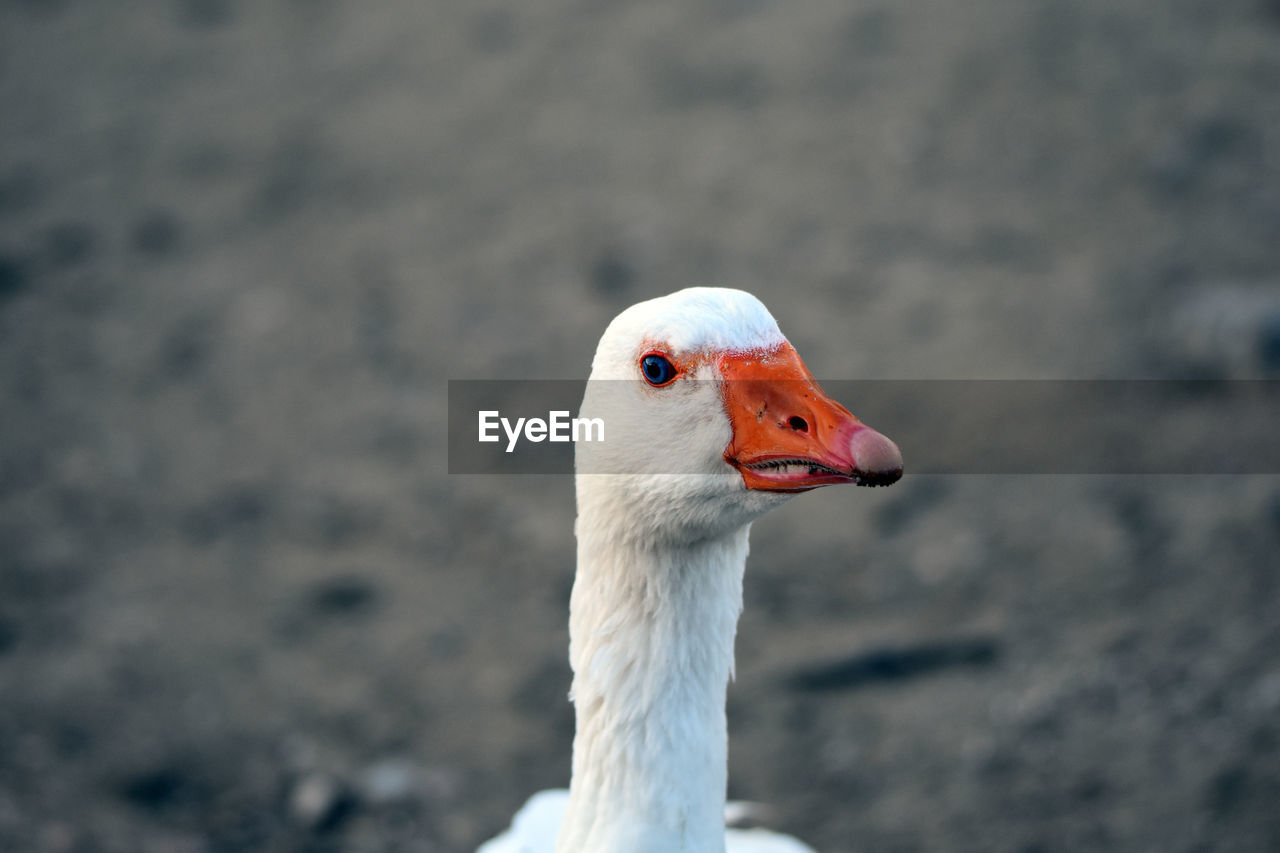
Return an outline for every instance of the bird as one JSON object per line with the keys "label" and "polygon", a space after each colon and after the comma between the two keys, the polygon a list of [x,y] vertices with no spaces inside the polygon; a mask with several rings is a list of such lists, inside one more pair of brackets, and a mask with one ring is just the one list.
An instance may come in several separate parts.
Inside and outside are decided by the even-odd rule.
{"label": "bird", "polygon": [[791,837],[761,829],[726,829],[727,749],[726,692],[734,673],[734,651],[751,522],[803,492],[835,484],[887,486],[903,476],[902,453],[893,441],[867,426],[824,392],[763,303],[747,292],[732,288],[691,287],[627,307],[608,324],[597,346],[579,413],[604,422],[604,440],[575,444],[576,568],[570,600],[570,662],[576,727],[569,787],[533,794],[503,833],[480,846],[478,853],[813,853],[811,848]]}

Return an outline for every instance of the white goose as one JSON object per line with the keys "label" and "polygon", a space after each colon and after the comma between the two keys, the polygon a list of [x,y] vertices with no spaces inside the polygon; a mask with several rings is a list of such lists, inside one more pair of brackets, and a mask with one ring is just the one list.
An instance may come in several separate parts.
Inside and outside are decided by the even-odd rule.
{"label": "white goose", "polygon": [[727,743],[725,707],[751,522],[797,493],[828,484],[888,485],[902,474],[898,448],[825,395],[764,306],[750,294],[732,289],[692,288],[632,306],[614,318],[599,342],[580,415],[605,419],[607,441],[577,444],[577,569],[569,610],[576,728],[570,789],[536,793],[516,815],[509,830],[480,847],[481,853],[810,853],[810,848],[790,837],[760,830],[725,830]]}

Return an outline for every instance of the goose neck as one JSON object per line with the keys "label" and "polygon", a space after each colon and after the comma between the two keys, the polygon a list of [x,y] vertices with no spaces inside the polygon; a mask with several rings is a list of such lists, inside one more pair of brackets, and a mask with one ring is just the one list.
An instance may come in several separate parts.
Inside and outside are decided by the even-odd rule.
{"label": "goose neck", "polygon": [[572,696],[577,718],[570,802],[557,847],[559,853],[588,850],[604,853],[638,853],[658,850],[709,853],[723,852],[727,746],[724,697],[733,671],[733,643],[742,602],[742,580],[747,548],[748,526],[693,543],[646,544],[609,537],[608,531],[579,519],[578,570],[571,599],[570,658],[574,673]]}

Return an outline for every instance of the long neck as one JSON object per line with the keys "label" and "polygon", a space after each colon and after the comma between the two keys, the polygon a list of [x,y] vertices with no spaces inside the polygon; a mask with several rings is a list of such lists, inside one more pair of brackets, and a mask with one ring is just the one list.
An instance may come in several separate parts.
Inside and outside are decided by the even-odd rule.
{"label": "long neck", "polygon": [[733,668],[733,643],[742,600],[742,578],[748,543],[748,525],[692,545],[657,544],[623,540],[583,511],[578,520],[578,565],[571,601],[570,654],[577,721],[570,800],[556,848],[559,853],[650,853],[654,851],[722,853],[725,842],[723,817],[727,754],[725,696]]}

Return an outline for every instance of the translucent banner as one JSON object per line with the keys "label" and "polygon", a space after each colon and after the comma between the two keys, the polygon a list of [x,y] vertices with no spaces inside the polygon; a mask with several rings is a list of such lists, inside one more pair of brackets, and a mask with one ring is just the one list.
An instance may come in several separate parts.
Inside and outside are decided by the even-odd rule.
{"label": "translucent banner", "polygon": [[[868,425],[891,438],[901,448],[906,474],[1280,474],[1280,380],[821,380],[821,389]],[[688,443],[699,442],[724,449],[732,432],[720,403],[727,383],[681,380],[657,389],[640,380],[604,382],[557,380],[450,380],[449,389],[448,471],[452,474],[574,474],[575,447],[589,444],[579,459],[580,473],[688,473]],[[803,411],[789,412],[779,400],[802,396],[803,389],[764,388],[758,383],[738,397],[756,394],[762,402],[759,422],[785,430],[805,421]]]}

